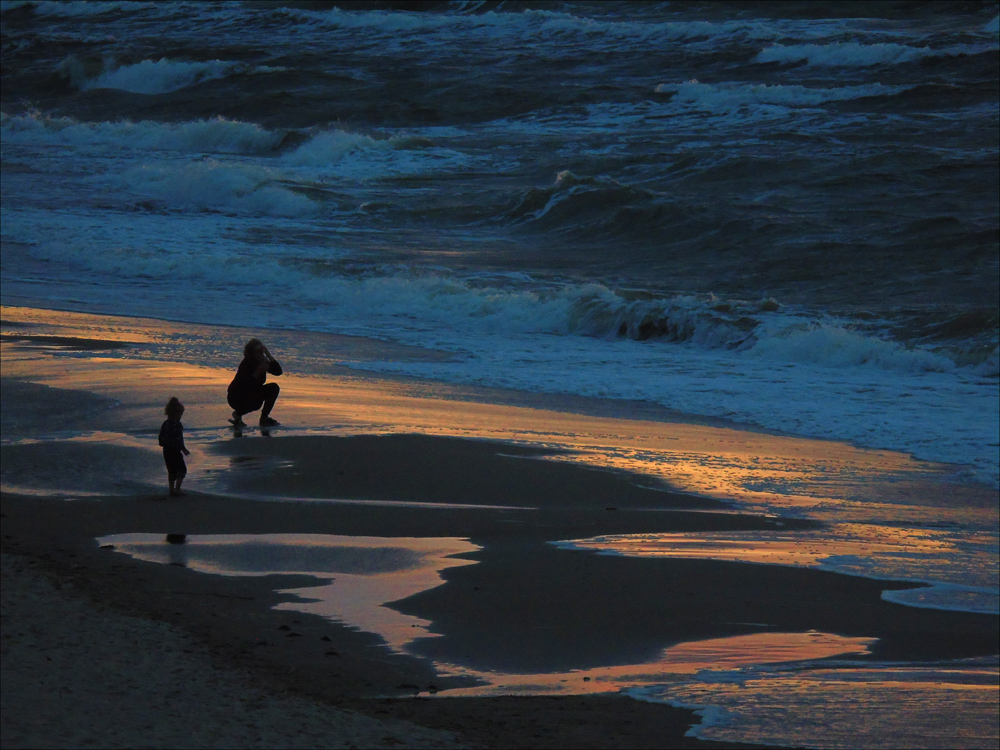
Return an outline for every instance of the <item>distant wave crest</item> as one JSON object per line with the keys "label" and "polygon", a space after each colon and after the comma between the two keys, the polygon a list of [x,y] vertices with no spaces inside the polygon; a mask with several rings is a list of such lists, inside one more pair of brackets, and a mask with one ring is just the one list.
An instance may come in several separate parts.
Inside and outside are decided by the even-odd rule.
{"label": "distant wave crest", "polygon": [[[405,315],[436,324],[447,323],[492,332],[528,333],[541,332],[612,339],[655,340],[704,348],[740,351],[753,358],[786,363],[801,363],[835,368],[866,367],[909,372],[951,372],[957,365],[943,348],[938,351],[908,345],[855,327],[844,321],[824,321],[783,310],[775,301],[723,301],[711,296],[635,297],[620,293],[600,284],[573,285],[551,290],[476,284],[466,280],[429,274],[400,276],[396,275],[348,279],[337,276],[321,276],[297,283],[298,290],[316,304],[348,305],[360,314],[375,317]],[[975,364],[976,374],[986,374],[992,365],[987,361]]]}
{"label": "distant wave crest", "polygon": [[[615,208],[636,200],[646,201],[653,195],[646,191],[629,186],[607,177],[579,176],[568,170],[560,171],[551,186],[531,188],[520,196],[517,201],[505,214],[505,220],[515,224],[531,224],[545,228],[574,227],[581,216],[588,215],[592,220],[595,216],[607,214]],[[592,226],[591,221],[583,223]]]}
{"label": "distant wave crest", "polygon": [[774,45],[763,50],[754,58],[752,62],[786,64],[805,63],[812,66],[843,67],[863,67],[879,65],[892,65],[912,62],[926,57],[937,56],[954,56],[962,54],[973,54],[984,50],[968,45],[962,45],[940,49],[936,49],[889,43],[864,44],[856,42],[837,42],[825,44]]}
{"label": "distant wave crest", "polygon": [[146,59],[137,63],[121,65],[106,65],[104,70],[95,75],[91,74],[86,65],[75,57],[69,57],[60,64],[59,73],[79,90],[113,89],[142,94],[151,95],[170,93],[207,81],[223,79],[233,75],[273,72],[282,69],[265,66],[252,66],[245,63],[217,60],[194,62],[166,59],[152,60]]}
{"label": "distant wave crest", "polygon": [[6,141],[83,147],[102,146],[126,147],[138,149],[161,149],[200,153],[258,154],[271,152],[281,144],[287,133],[279,131],[270,131],[256,124],[230,120],[221,117],[182,123],[166,123],[147,121],[83,122],[67,117],[53,117],[36,113],[11,116],[0,114],[0,128]]}
{"label": "distant wave crest", "polygon": [[908,86],[891,86],[878,83],[834,88],[814,88],[798,85],[780,85],[727,83],[707,84],[694,80],[679,84],[660,84],[655,91],[659,93],[675,93],[674,101],[712,110],[725,110],[748,105],[776,105],[786,107],[815,107],[828,102],[850,100],[876,96],[892,96],[913,88]]}
{"label": "distant wave crest", "polygon": [[134,168],[126,172],[121,179],[132,192],[148,200],[161,203],[167,208],[184,207],[229,213],[284,217],[314,216],[320,209],[314,201],[280,184],[270,171],[259,167],[229,164],[207,159],[202,161],[178,165],[164,164]]}
{"label": "distant wave crest", "polygon": [[[124,11],[129,12],[141,11],[148,9],[148,3],[129,0],[99,1],[91,0],[75,0],[68,2],[49,0],[43,0],[39,2],[10,3],[9,6],[30,5],[36,14],[48,16],[75,17],[99,16],[107,13]],[[8,3],[4,3],[4,10],[7,10]]]}
{"label": "distant wave crest", "polygon": [[370,10],[362,13],[338,8],[319,10],[301,8],[281,9],[281,13],[293,16],[303,23],[389,34],[451,32],[460,29],[465,35],[480,32],[482,36],[495,39],[499,36],[550,37],[585,35],[590,38],[603,38],[616,43],[626,42],[688,39],[701,37],[727,39],[737,37],[760,40],[777,38],[780,34],[771,24],[759,21],[650,21],[639,18],[626,20],[584,17],[558,10],[525,8],[519,12],[493,11],[465,13],[455,11],[453,6],[448,11],[439,13],[401,13],[384,10]]}

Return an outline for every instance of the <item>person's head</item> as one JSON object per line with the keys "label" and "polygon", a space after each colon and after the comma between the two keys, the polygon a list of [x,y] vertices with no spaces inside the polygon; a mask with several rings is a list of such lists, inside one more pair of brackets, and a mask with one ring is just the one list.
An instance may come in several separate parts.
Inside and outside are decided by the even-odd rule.
{"label": "person's head", "polygon": [[244,357],[248,358],[259,355],[263,348],[263,344],[258,338],[251,338],[244,347]]}
{"label": "person's head", "polygon": [[164,410],[164,412],[168,418],[179,419],[184,412],[185,408],[178,398],[172,397],[168,402]]}

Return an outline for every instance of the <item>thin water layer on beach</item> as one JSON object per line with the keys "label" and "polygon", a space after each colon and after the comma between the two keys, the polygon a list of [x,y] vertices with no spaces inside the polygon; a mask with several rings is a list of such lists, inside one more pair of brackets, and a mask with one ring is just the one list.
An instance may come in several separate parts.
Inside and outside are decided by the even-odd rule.
{"label": "thin water layer on beach", "polygon": [[[996,656],[933,662],[887,662],[864,659],[878,639],[819,632],[773,632],[763,623],[740,623],[761,628],[762,632],[739,636],[686,641],[662,649],[647,661],[557,671],[515,672],[435,659],[435,668],[443,678],[473,679],[479,685],[440,691],[440,697],[516,695],[576,695],[622,691],[635,698],[696,709],[703,719],[689,733],[706,739],[829,748],[852,747],[993,747],[997,736],[993,707],[997,702],[998,668]],[[479,547],[457,539],[370,538],[327,535],[194,535],[128,534],[100,538],[98,542],[137,558],[218,575],[306,574],[321,579],[314,587],[278,590],[299,600],[280,604],[278,609],[315,614],[379,635],[395,653],[413,654],[418,643],[449,635],[429,620],[400,613],[385,604],[441,585],[444,568],[478,564],[452,556],[477,551]]]}
{"label": "thin water layer on beach", "polygon": [[654,660],[641,663],[530,674],[477,670],[453,664],[442,663],[437,666],[448,676],[473,676],[484,684],[476,687],[450,689],[441,694],[447,696],[560,695],[626,691],[644,696],[644,690],[652,690],[666,682],[686,682],[693,674],[731,670],[746,666],[756,666],[869,653],[868,648],[876,639],[847,637],[813,631],[798,633],[767,633],[685,642],[667,648]]}
{"label": "thin water layer on beach", "polygon": [[814,748],[995,748],[1000,740],[995,710],[1000,696],[1000,671],[997,656],[944,663],[872,663],[839,659],[740,668],[736,670],[700,673],[693,680],[628,690],[633,697],[696,709],[703,719],[687,733],[705,740],[744,742]]}
{"label": "thin water layer on beach", "polygon": [[924,464],[887,451],[861,451],[830,443],[821,451],[778,438],[748,435],[744,440],[720,435],[700,452],[682,448],[656,452],[645,446],[625,444],[587,452],[587,461],[656,476],[690,492],[727,499],[735,510],[782,519],[809,519],[824,524],[821,530],[609,536],[565,541],[565,546],[633,556],[728,560],[753,563],[810,566],[878,579],[905,580],[924,585],[910,590],[885,592],[888,600],[915,606],[993,613],[1000,612],[998,521],[1000,512],[995,491],[987,487],[957,483],[946,466]]}
{"label": "thin water layer on beach", "polygon": [[404,615],[383,605],[442,584],[441,570],[474,562],[454,557],[473,552],[480,548],[462,539],[354,537],[316,534],[201,535],[137,533],[110,535],[96,541],[138,559],[184,567],[203,573],[238,576],[307,575],[329,582],[311,587],[278,590],[295,596],[298,600],[279,604],[276,608],[315,614],[382,637],[389,646],[400,651],[416,637],[432,637],[427,621]]}
{"label": "thin water layer on beach", "polygon": [[[341,536],[321,534],[202,535],[137,533],[110,535],[97,540],[100,545],[137,559],[189,568],[200,573],[233,576],[308,575],[321,580],[311,587],[277,590],[301,600],[279,604],[277,608],[314,614],[381,636],[388,646],[399,653],[414,653],[414,642],[443,635],[428,620],[403,614],[386,605],[442,585],[441,572],[451,567],[477,564],[459,557],[482,549],[462,539]],[[444,661],[434,662],[442,675],[475,678],[482,686],[447,690],[448,695],[563,694],[616,691],[631,687],[656,685],[668,679],[682,679],[705,670],[727,670],[741,667],[867,654],[874,638],[846,637],[812,631],[801,633],[771,632],[682,643],[663,649],[652,661],[558,672],[514,673],[502,670],[486,670]]]}
{"label": "thin water layer on beach", "polygon": [[914,582],[915,588],[887,590],[882,595],[886,600],[910,606],[1000,614],[1000,592],[997,588],[998,572],[997,542],[995,534],[985,531],[975,534],[946,528],[928,529],[903,528],[870,524],[829,524],[818,530],[692,533],[606,536],[556,544],[566,549],[597,550],[603,553],[641,557],[722,560],[746,563],[811,567],[870,578]]}
{"label": "thin water layer on beach", "polygon": [[67,499],[145,493],[157,490],[165,483],[161,478],[165,473],[162,456],[156,446],[128,434],[99,431],[90,432],[73,430],[46,434],[40,438],[4,438],[0,446],[2,465],[0,469],[0,486],[4,491]]}

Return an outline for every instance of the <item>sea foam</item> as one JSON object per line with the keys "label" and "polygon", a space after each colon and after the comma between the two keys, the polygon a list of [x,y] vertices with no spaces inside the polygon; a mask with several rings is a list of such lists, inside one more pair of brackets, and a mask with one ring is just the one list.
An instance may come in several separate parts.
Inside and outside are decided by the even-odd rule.
{"label": "sea foam", "polygon": [[777,105],[785,107],[816,107],[827,102],[840,101],[879,96],[892,96],[913,88],[908,86],[888,86],[877,83],[836,88],[814,88],[798,85],[775,85],[730,83],[708,84],[694,80],[679,84],[660,84],[656,89],[657,93],[675,93],[675,101],[715,110],[725,110],[748,105]]}
{"label": "sea foam", "polygon": [[62,17],[80,17],[97,16],[114,12],[139,12],[147,9],[147,3],[125,0],[109,1],[73,0],[66,2],[51,0],[43,0],[39,2],[32,0],[27,0],[23,2],[3,2],[3,8],[4,12],[10,8],[26,5],[32,6],[35,13],[39,15]]}
{"label": "sea foam", "polygon": [[182,206],[208,210],[259,215],[292,217],[314,215],[320,207],[312,200],[277,183],[276,176],[266,169],[244,164],[231,164],[207,159],[199,162],[176,164],[167,163],[131,168],[120,178],[135,193],[146,198],[165,202],[168,207]]}
{"label": "sea foam", "polygon": [[810,65],[860,67],[884,64],[897,64],[910,62],[932,55],[949,54],[926,47],[916,47],[892,43],[863,44],[856,42],[836,42],[827,44],[774,45],[763,50],[754,58],[754,62],[763,63],[775,62],[785,64],[804,62]]}
{"label": "sea foam", "polygon": [[252,154],[268,154],[279,146],[284,136],[281,131],[270,131],[256,124],[230,120],[222,117],[178,123],[162,123],[151,121],[132,122],[127,120],[114,121],[82,122],[69,117],[55,117],[32,112],[25,114],[12,116],[0,112],[0,129],[6,142],[83,148],[102,147],[142,150],[150,149],[200,153]]}
{"label": "sea foam", "polygon": [[85,90],[106,88],[151,95],[173,92],[202,82],[221,79],[240,73],[270,72],[281,69],[262,66],[250,66],[244,63],[216,60],[201,62],[179,61],[162,58],[156,61],[146,59],[138,63],[113,67],[94,78],[86,79],[80,87]]}

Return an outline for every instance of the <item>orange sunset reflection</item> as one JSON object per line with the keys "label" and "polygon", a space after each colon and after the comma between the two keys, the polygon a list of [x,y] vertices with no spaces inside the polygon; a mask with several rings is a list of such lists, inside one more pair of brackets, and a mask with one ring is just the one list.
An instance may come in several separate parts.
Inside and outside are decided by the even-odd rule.
{"label": "orange sunset reflection", "polygon": [[650,662],[543,674],[518,674],[478,671],[448,664],[438,665],[448,676],[471,676],[483,681],[486,685],[448,690],[440,694],[447,696],[489,696],[515,694],[560,694],[573,695],[607,692],[684,680],[702,671],[725,671],[747,666],[821,659],[838,656],[867,654],[876,639],[844,637],[832,634],[809,631],[802,633],[765,633],[682,643],[664,649],[658,659]]}
{"label": "orange sunset reflection", "polygon": [[381,636],[389,647],[401,652],[415,638],[434,637],[428,621],[400,613],[384,605],[443,584],[440,572],[451,567],[475,564],[472,560],[454,558],[481,548],[461,538],[366,537],[319,534],[274,534],[186,535],[182,543],[169,543],[162,534],[137,533],[111,535],[97,539],[100,545],[112,545],[115,550],[141,560],[185,567],[199,572],[231,576],[306,575],[319,579],[316,585],[278,591],[295,596],[298,600],[279,604],[275,608],[317,615]]}

